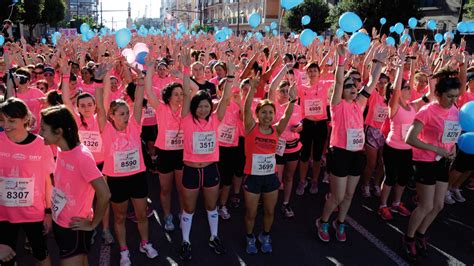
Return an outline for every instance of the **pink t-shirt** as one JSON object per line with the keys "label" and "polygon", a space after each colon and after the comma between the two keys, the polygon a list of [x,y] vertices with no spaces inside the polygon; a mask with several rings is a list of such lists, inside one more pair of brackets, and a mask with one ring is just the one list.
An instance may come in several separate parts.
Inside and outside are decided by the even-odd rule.
{"label": "pink t-shirt", "polygon": [[300,98],[301,111],[304,118],[308,118],[314,121],[319,121],[327,119],[328,92],[333,82],[320,80],[318,83],[311,86],[311,88],[309,84],[302,84],[298,86],[298,94]]}
{"label": "pink t-shirt", "polygon": [[144,113],[142,125],[145,126],[152,126],[157,125],[157,122],[154,108],[149,105],[147,105],[144,109]]}
{"label": "pink t-shirt", "polygon": [[[458,111],[455,105],[448,109],[441,107],[437,102],[433,102],[422,107],[416,115],[415,119],[423,124],[423,128],[418,136],[421,141],[444,149],[450,151],[452,150],[461,132],[461,128],[459,124]],[[413,161],[420,161],[431,162],[436,160],[437,154],[432,151],[420,149],[413,147]]]}
{"label": "pink t-shirt", "polygon": [[107,121],[106,125],[102,133],[102,136],[104,148],[104,161],[103,174],[111,177],[130,176],[145,171],[144,159],[143,158],[141,140],[140,136],[141,132],[141,127],[131,114],[127,127],[124,131],[117,131],[111,123]]}
{"label": "pink t-shirt", "polygon": [[[295,105],[289,121],[284,131],[280,136],[276,154],[281,156],[282,153],[292,153],[300,150],[302,146],[301,142],[299,141],[300,137],[299,133],[291,131],[301,123],[302,117],[301,107],[299,105]],[[277,123],[283,116],[288,105],[282,105],[276,104],[276,115],[273,123]]]}
{"label": "pink t-shirt", "polygon": [[428,93],[429,89],[429,88],[428,84],[426,87],[419,92],[415,89],[416,88],[411,89],[411,101],[417,100],[417,99],[421,98],[424,94]]}
{"label": "pink t-shirt", "polygon": [[153,78],[153,82],[152,86],[158,98],[161,99],[161,91],[170,83],[174,82],[178,82],[178,79],[175,78],[170,76],[164,78],[160,78],[158,75],[154,75]]}
{"label": "pink t-shirt", "polygon": [[331,109],[332,124],[333,128],[330,138],[330,147],[336,147],[352,151],[359,151],[363,149],[365,140],[363,117],[362,108],[358,105],[356,101],[349,103],[342,99],[339,104],[330,107]]}
{"label": "pink t-shirt", "polygon": [[212,83],[216,86],[216,89],[220,81],[220,79],[216,76],[212,78],[208,81]]}
{"label": "pink t-shirt", "polygon": [[44,213],[46,198],[46,178],[50,178],[50,174],[54,172],[54,162],[53,155],[50,148],[44,144],[44,140],[38,135],[32,143],[23,145],[14,143],[6,136],[5,132],[0,132],[0,221],[8,221],[12,223],[37,222],[44,220]]}
{"label": "pink t-shirt", "polygon": [[75,118],[77,124],[79,129],[79,135],[81,143],[88,148],[91,152],[97,164],[104,162],[104,153],[102,137],[100,133],[99,127],[97,119],[97,114],[92,117],[88,118],[82,117],[87,126],[85,126],[81,120],[80,115],[76,113]]}
{"label": "pink t-shirt", "polygon": [[28,107],[33,116],[34,122],[31,128],[31,131],[35,133],[39,132],[40,118],[41,118],[40,114],[42,106],[42,104],[39,99],[45,97],[45,94],[40,90],[36,88],[31,87],[24,93],[17,92],[17,93],[16,97],[24,101]]}
{"label": "pink t-shirt", "polygon": [[225,115],[218,128],[218,136],[219,146],[226,147],[234,147],[238,146],[239,128],[239,124],[242,123],[240,111],[240,106],[232,100],[227,108]]}
{"label": "pink t-shirt", "polygon": [[182,125],[184,136],[184,142],[183,161],[194,162],[200,163],[201,162],[215,162],[219,161],[219,150],[218,146],[219,144],[217,136],[217,130],[220,122],[217,118],[217,113],[212,113],[208,121],[204,120],[194,120],[190,113],[182,119]]}
{"label": "pink t-shirt", "polygon": [[409,110],[404,109],[400,104],[394,116],[390,120],[390,130],[388,134],[386,143],[391,147],[396,149],[405,150],[413,148],[408,144],[405,141],[406,136],[410,127],[413,123],[416,114],[416,110],[408,103]]}
{"label": "pink t-shirt", "polygon": [[470,92],[466,91],[464,94],[459,97],[458,102],[458,107],[460,108],[465,104],[471,101],[474,101],[474,92]]}
{"label": "pink t-shirt", "polygon": [[114,101],[118,99],[121,99],[123,95],[123,90],[122,86],[119,86],[117,90],[114,92],[111,91],[110,93],[109,100],[109,104]]}
{"label": "pink t-shirt", "polygon": [[94,187],[89,183],[98,178],[102,178],[102,175],[96,166],[96,163],[91,152],[82,144],[68,151],[62,151],[58,149],[57,161],[54,173],[54,184],[52,200],[53,220],[62,227],[69,228],[69,224],[73,217],[92,218],[93,214],[92,204],[95,192]]}
{"label": "pink t-shirt", "polygon": [[78,81],[77,87],[81,89],[84,92],[86,92],[92,95],[95,95],[95,92],[96,88],[102,86],[102,84],[95,83],[87,84],[83,82],[79,83]]}
{"label": "pink t-shirt", "polygon": [[368,100],[368,111],[367,116],[365,120],[365,124],[374,128],[381,129],[383,123],[388,116],[388,107],[386,103],[384,101],[384,97],[379,94],[378,92],[373,92],[370,96]]}
{"label": "pink t-shirt", "polygon": [[162,150],[182,150],[184,141],[183,136],[183,131],[181,127],[181,107],[176,110],[178,111],[173,112],[168,104],[161,102],[158,107],[156,111],[156,117],[160,128],[158,131],[158,135],[155,144],[155,146]]}

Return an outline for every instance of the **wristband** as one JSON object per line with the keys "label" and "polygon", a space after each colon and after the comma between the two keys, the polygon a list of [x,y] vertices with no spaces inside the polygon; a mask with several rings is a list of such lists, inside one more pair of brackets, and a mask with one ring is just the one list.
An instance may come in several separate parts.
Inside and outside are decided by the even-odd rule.
{"label": "wristband", "polygon": [[297,101],[296,97],[295,99],[289,100],[290,103],[296,103]]}
{"label": "wristband", "polygon": [[345,62],[346,58],[343,56],[339,56],[338,59],[338,65],[341,66],[345,64]]}
{"label": "wristband", "polygon": [[70,77],[70,75],[68,74],[64,75],[62,75],[62,79],[63,78],[69,79]]}
{"label": "wristband", "polygon": [[226,77],[232,79],[236,77],[233,75],[227,75]]}
{"label": "wristband", "polygon": [[426,95],[425,93],[422,97],[423,102],[428,103],[430,102],[430,100]]}
{"label": "wristband", "polygon": [[190,75],[190,68],[188,67],[184,67],[183,70],[183,74],[186,75]]}
{"label": "wristband", "polygon": [[47,214],[52,214],[52,209],[50,208],[45,208],[44,213]]}
{"label": "wristband", "polygon": [[361,90],[360,89],[359,94],[367,98],[371,97],[370,96],[370,92],[369,94],[365,89],[365,88]]}

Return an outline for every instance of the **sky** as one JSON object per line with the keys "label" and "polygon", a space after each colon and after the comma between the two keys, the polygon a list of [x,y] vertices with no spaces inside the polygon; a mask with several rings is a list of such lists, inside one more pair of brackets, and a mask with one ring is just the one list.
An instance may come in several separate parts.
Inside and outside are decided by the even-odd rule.
{"label": "sky", "polygon": [[[102,2],[103,15],[104,25],[108,27],[108,28],[112,28],[112,17],[114,22],[113,24],[113,28],[118,29],[126,27],[127,12],[128,4],[129,0],[99,0],[99,2]],[[159,17],[160,0],[131,0],[131,6],[132,12],[131,14],[132,20],[138,17],[143,17],[145,10],[145,6],[148,6],[147,11],[146,18],[154,18]],[[126,10],[121,12],[106,12],[106,10]],[[99,10],[100,12],[100,5]]]}

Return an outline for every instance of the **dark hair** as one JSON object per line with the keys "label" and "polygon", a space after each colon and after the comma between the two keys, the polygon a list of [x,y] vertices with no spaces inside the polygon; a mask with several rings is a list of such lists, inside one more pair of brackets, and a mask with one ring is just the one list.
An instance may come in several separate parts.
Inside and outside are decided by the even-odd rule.
{"label": "dark hair", "polygon": [[17,74],[26,76],[28,81],[31,80],[31,75],[30,70],[26,67],[22,67],[18,69],[14,72]]}
{"label": "dark hair", "polygon": [[212,52],[210,52],[209,55],[210,58],[213,59],[217,59],[217,57],[216,53]]}
{"label": "dark hair", "polygon": [[306,66],[306,71],[310,69],[311,68],[316,68],[320,74],[320,72],[321,72],[319,64],[315,61],[311,61],[313,62],[309,62]]}
{"label": "dark hair", "polygon": [[212,107],[213,107],[211,95],[206,91],[202,90],[200,90],[192,97],[190,105],[190,111],[194,120],[198,120],[198,118],[196,112],[199,105],[201,101],[206,100],[210,104],[211,108],[211,112],[207,115],[205,119],[208,121],[210,116],[212,112]]}
{"label": "dark hair", "polygon": [[46,98],[49,106],[54,106],[63,104],[62,97],[61,99],[61,94],[57,93],[59,92],[55,90],[51,90],[53,91],[49,91],[46,95]]}
{"label": "dark hair", "polygon": [[[86,92],[84,93],[80,93],[77,97],[76,102],[76,106],[79,106],[79,101],[82,99],[90,97],[93,100],[94,104],[96,103],[95,98],[90,94]],[[85,120],[82,114],[79,111],[79,114],[82,126],[84,126],[86,129],[88,126],[88,125]]]}
{"label": "dark hair", "polygon": [[385,93],[384,100],[385,104],[389,104],[388,103],[390,100],[393,93],[393,88],[391,83],[389,81],[385,86]]}
{"label": "dark hair", "polygon": [[437,96],[441,96],[444,93],[452,89],[459,89],[461,85],[459,79],[454,77],[441,77],[435,87],[435,92]]}
{"label": "dark hair", "polygon": [[379,77],[379,81],[381,79],[386,79],[389,83],[390,81],[390,77],[387,75],[383,73],[381,73]]}
{"label": "dark hair", "polygon": [[223,69],[227,74],[227,67],[225,63],[223,62],[216,62],[218,63],[214,64],[212,68],[213,68],[214,72],[217,72],[215,71],[216,67],[217,67],[219,66],[223,68]]}
{"label": "dark hair", "polygon": [[9,98],[2,103],[0,105],[0,113],[2,113],[11,118],[21,118],[19,119],[27,118],[27,122],[25,124],[25,128],[28,128],[29,121],[31,120],[31,114],[25,102],[18,98],[12,97],[13,98]]}
{"label": "dark hair", "polygon": [[174,89],[179,88],[183,89],[181,84],[176,82],[173,82],[166,85],[166,86],[161,92],[162,99],[165,104],[169,104],[170,103],[170,99],[174,90]]}
{"label": "dark hair", "polygon": [[[126,87],[125,89],[127,94],[134,103],[135,101],[135,91],[137,87],[137,84],[134,82],[130,82]],[[143,106],[146,107],[147,105],[147,99],[143,99]]]}
{"label": "dark hair", "polygon": [[41,111],[41,118],[42,122],[50,126],[53,131],[57,131],[58,129],[62,129],[62,136],[66,141],[69,148],[72,149],[79,145],[80,142],[78,132],[78,127],[72,114],[64,105],[60,105],[47,108]]}
{"label": "dark hair", "polygon": [[263,99],[265,100],[262,100],[257,104],[255,112],[257,115],[258,113],[263,107],[267,106],[271,106],[273,108],[274,112],[276,112],[276,108],[273,102],[268,99]]}

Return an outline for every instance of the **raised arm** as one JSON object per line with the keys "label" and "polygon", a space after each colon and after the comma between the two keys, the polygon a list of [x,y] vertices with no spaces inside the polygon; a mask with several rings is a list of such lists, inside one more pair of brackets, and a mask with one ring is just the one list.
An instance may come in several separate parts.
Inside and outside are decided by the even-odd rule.
{"label": "raised arm", "polygon": [[191,61],[190,50],[186,49],[183,56],[181,54],[180,59],[183,66],[183,92],[184,96],[182,108],[182,112],[181,114],[183,118],[189,114],[190,110],[190,104],[192,95],[192,91],[190,87],[190,69]]}
{"label": "raised arm", "polygon": [[104,79],[104,82],[103,81],[103,86],[97,87],[95,90],[95,94],[97,110],[97,118],[100,132],[103,132],[104,129],[106,124],[107,118],[107,110],[105,106],[109,102],[105,103],[104,100],[104,90],[110,90],[110,79],[108,78],[105,79],[104,78],[105,72],[107,72],[107,69],[105,64],[101,64],[97,70],[96,69],[95,75],[96,79],[100,79]]}
{"label": "raised arm", "polygon": [[74,114],[75,113],[73,104],[71,100],[71,93],[69,89],[70,71],[70,65],[68,65],[67,61],[68,60],[64,57],[60,59],[60,69],[62,77],[61,87],[62,93],[61,95],[63,103],[69,110],[70,112]]}
{"label": "raised arm", "polygon": [[271,101],[275,102],[276,95],[274,94],[277,92],[275,92],[280,83],[287,72],[288,70],[286,65],[283,66],[283,67],[270,83],[270,87],[268,97]]}
{"label": "raised arm", "polygon": [[344,43],[339,43],[336,48],[337,54],[337,61],[338,63],[336,67],[335,82],[334,88],[333,92],[331,96],[331,105],[335,106],[336,105],[340,103],[342,99],[343,88],[344,78],[344,73],[346,61],[346,48]]}
{"label": "raised arm", "polygon": [[226,63],[227,67],[227,77],[225,82],[223,94],[220,100],[219,101],[216,112],[217,112],[217,117],[220,122],[224,118],[227,107],[229,105],[231,96],[232,86],[234,82],[235,76],[235,67],[232,61],[230,61]]}
{"label": "raised arm", "polygon": [[154,91],[152,86],[153,80],[153,76],[155,72],[154,63],[154,59],[150,54],[146,57],[145,61],[147,68],[147,73],[145,79],[145,91],[147,96],[148,104],[149,104],[156,110],[158,107],[160,103],[159,99]]}
{"label": "raised arm", "polygon": [[244,125],[245,133],[248,133],[254,127],[256,123],[253,117],[252,112],[252,104],[258,83],[260,82],[259,79],[252,78],[250,81],[250,88],[246,97],[244,107]]}
{"label": "raised arm", "polygon": [[[138,124],[141,124],[142,112],[143,107],[144,91],[144,85],[139,85],[138,81],[137,84],[134,95],[133,114],[134,119],[135,119]],[[144,82],[142,73],[139,74],[139,79],[143,82]]]}
{"label": "raised arm", "polygon": [[363,109],[365,106],[368,98],[367,95],[370,95],[374,89],[378,81],[383,65],[385,65],[386,60],[388,56],[388,52],[387,48],[378,48],[374,53],[374,64],[369,82],[365,87],[363,87],[364,92],[359,93],[359,95],[356,100],[359,106]]}
{"label": "raised arm", "polygon": [[406,56],[402,46],[400,46],[398,50],[399,62],[398,61],[397,67],[396,74],[394,82],[392,86],[393,88],[393,92],[388,104],[389,108],[389,117],[391,118],[395,115],[398,110],[399,106],[399,101],[401,92],[401,88],[403,76],[403,64],[405,61]]}
{"label": "raised arm", "polygon": [[276,126],[276,130],[279,137],[283,132],[284,132],[293,113],[295,102],[296,104],[296,84],[295,82],[290,86],[289,91],[289,96],[290,98],[284,114],[279,121]]}

